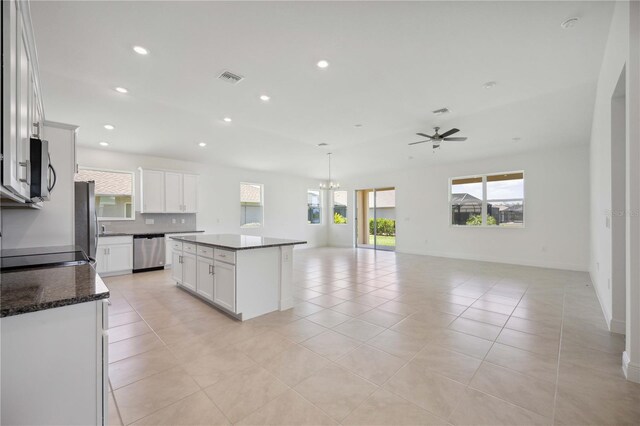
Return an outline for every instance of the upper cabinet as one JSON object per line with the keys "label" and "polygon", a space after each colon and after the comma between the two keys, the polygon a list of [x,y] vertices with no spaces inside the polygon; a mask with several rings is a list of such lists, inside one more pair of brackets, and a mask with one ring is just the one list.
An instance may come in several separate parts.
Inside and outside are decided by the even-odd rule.
{"label": "upper cabinet", "polygon": [[31,170],[30,155],[30,136],[39,137],[44,119],[44,111],[38,74],[37,60],[28,2],[12,0],[2,1],[2,91],[3,95],[2,138],[2,177],[3,195],[8,196],[17,201],[26,201],[30,199]]}
{"label": "upper cabinet", "polygon": [[179,172],[147,169],[140,168],[140,213],[197,213],[197,196],[198,176]]}

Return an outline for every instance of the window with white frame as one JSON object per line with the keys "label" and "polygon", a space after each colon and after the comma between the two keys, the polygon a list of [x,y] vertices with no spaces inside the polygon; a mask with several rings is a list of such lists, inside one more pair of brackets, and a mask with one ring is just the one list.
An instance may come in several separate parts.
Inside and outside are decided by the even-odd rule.
{"label": "window with white frame", "polygon": [[241,227],[259,227],[263,225],[264,208],[263,197],[263,185],[254,183],[240,183],[240,196],[241,218],[240,223]]}
{"label": "window with white frame", "polygon": [[348,195],[348,191],[333,191],[333,224],[347,224],[347,210],[348,200],[347,202]]}
{"label": "window with white frame", "polygon": [[81,167],[74,176],[74,181],[83,182],[94,181],[95,203],[95,210],[99,220],[134,220],[135,214],[133,207],[134,191],[134,172],[127,171],[104,170]]}
{"label": "window with white frame", "polygon": [[321,224],[321,191],[309,189],[307,192],[307,218],[309,224]]}
{"label": "window with white frame", "polygon": [[518,171],[466,177],[454,178],[450,180],[450,193],[449,197],[451,217],[451,224],[455,226],[524,227],[524,172]]}

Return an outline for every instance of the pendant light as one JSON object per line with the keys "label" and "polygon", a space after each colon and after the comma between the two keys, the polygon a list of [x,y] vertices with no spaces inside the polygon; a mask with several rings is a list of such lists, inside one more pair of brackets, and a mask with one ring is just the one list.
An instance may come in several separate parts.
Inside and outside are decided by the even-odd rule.
{"label": "pendant light", "polygon": [[328,154],[327,152],[329,166],[328,183],[328,184],[321,182],[319,185],[320,189],[330,190],[334,189],[338,189],[341,185],[337,182],[334,183],[331,178],[331,157],[332,153],[330,151]]}

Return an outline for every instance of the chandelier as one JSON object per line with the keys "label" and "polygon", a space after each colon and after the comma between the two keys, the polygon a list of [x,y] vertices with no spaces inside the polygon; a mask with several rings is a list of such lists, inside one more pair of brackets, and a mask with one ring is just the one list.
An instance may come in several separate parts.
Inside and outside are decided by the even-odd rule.
{"label": "chandelier", "polygon": [[330,151],[328,154],[327,152],[329,167],[328,180],[328,184],[324,182],[319,183],[319,188],[321,189],[325,189],[329,190],[336,189],[340,187],[340,184],[337,182],[333,182],[331,178],[331,157],[332,153]]}

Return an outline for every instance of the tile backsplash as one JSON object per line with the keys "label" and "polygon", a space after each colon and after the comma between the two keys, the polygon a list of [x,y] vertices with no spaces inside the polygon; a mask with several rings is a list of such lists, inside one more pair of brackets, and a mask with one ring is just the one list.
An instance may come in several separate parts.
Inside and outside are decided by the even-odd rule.
{"label": "tile backsplash", "polygon": [[[112,232],[134,233],[139,232],[164,232],[171,231],[180,232],[182,231],[187,232],[197,230],[196,219],[196,214],[178,214],[156,213],[148,213],[144,214],[136,212],[134,220],[104,221],[99,221],[99,225],[105,225],[107,231]],[[152,220],[152,224],[148,223]]]}

